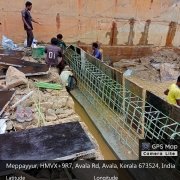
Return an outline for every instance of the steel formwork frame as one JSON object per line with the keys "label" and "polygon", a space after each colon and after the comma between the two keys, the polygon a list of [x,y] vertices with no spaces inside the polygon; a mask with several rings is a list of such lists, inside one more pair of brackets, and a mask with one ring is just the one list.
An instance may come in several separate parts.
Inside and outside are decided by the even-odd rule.
{"label": "steel formwork frame", "polygon": [[[163,142],[163,139],[180,139],[180,124],[174,120],[167,116],[139,97],[131,92],[116,81],[112,79],[101,70],[92,63],[88,61],[88,58],[94,58],[80,49],[73,46],[70,46],[66,51],[65,58],[68,63],[72,69],[77,79],[78,87],[92,105],[97,108],[103,118],[102,126],[107,129],[114,132],[115,137],[126,145],[134,155],[136,160],[139,155],[138,146],[139,148],[139,139],[148,139],[154,142]],[[81,50],[85,56],[81,57]]]}

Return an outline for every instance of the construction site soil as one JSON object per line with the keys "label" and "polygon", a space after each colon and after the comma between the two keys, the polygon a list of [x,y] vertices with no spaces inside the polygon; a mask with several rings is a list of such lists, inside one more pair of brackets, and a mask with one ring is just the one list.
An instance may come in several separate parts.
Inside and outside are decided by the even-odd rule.
{"label": "construction site soil", "polygon": [[153,48],[153,53],[152,55],[134,59],[122,59],[118,62],[113,63],[114,68],[115,68],[123,72],[127,70],[131,70],[131,75],[127,78],[129,78],[134,82],[145,89],[151,91],[162,98],[166,98],[165,97],[163,92],[173,83],[176,82],[177,78],[180,74],[180,51],[179,49],[167,48]]}

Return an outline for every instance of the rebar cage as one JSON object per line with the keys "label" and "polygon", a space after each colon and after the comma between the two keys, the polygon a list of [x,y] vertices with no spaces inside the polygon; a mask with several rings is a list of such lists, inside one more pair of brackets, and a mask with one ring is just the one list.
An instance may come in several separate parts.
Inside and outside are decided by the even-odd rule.
{"label": "rebar cage", "polygon": [[[68,47],[65,53],[65,59],[68,63],[72,69],[74,74],[77,79],[78,87],[88,100],[99,113],[101,118],[96,120],[95,124],[102,130],[102,134],[110,145],[118,147],[119,151],[123,152],[123,158],[121,155],[121,159],[138,159],[139,155],[139,139],[147,139],[154,143],[163,143],[174,139],[178,140],[180,137],[180,124],[174,120],[164,114],[155,108],[150,104],[127,89],[119,83],[111,78],[104,72],[95,65],[88,60],[93,60],[98,61],[96,59],[81,49],[72,45]],[[174,163],[179,164],[179,158],[170,158]],[[111,138],[108,132],[114,135]],[[127,148],[123,149],[123,144]]]}

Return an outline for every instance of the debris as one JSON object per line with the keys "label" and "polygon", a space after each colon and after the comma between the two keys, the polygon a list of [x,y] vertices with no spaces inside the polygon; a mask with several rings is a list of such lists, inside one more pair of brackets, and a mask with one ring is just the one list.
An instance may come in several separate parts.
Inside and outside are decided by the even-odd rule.
{"label": "debris", "polygon": [[53,102],[44,102],[40,104],[41,108],[45,108],[47,110],[51,108],[52,108],[53,104]]}
{"label": "debris", "polygon": [[[40,64],[39,66],[39,64],[36,66],[28,66],[17,68],[18,70],[25,74],[26,77],[41,75],[47,75],[49,71],[49,69],[48,65],[44,64]],[[5,68],[2,70],[0,70],[0,78],[5,78],[5,73],[6,75],[5,71],[3,71]]]}
{"label": "debris", "polygon": [[[177,49],[171,48],[173,49],[167,48],[152,48],[153,52],[153,54],[148,56],[134,59],[133,60],[130,56],[128,60],[126,59],[122,59],[118,62],[114,62],[113,64],[115,68],[123,72],[127,71],[125,70],[127,69],[123,66],[129,63],[131,66],[131,64],[136,66],[132,66],[128,68],[134,71],[133,76],[133,78],[138,78],[140,82],[142,80],[146,80],[149,82],[145,84],[148,84],[151,80],[153,84],[153,82],[157,82],[166,81],[170,79],[173,80],[172,75],[168,78],[161,80],[160,69],[161,64],[167,63],[172,64],[174,64],[176,68],[173,68],[174,70],[179,72],[180,75],[180,59],[178,47]],[[138,69],[142,69],[141,71]],[[177,79],[178,75],[176,78]],[[145,66],[145,70],[144,68]]]}
{"label": "debris", "polygon": [[11,66],[10,66],[7,71],[6,76],[6,85],[7,85],[9,89],[16,87],[20,85],[27,84],[28,80],[26,79],[25,74],[21,72],[15,68]]}
{"label": "debris", "polygon": [[0,91],[0,116],[1,116],[5,109],[7,107],[11,100],[14,96],[15,91],[9,91],[5,90],[7,91]]}
{"label": "debris", "polygon": [[16,120],[21,123],[27,121],[28,121],[28,122],[33,120],[33,116],[31,108],[27,107],[18,106],[16,112]]}
{"label": "debris", "polygon": [[69,108],[74,109],[74,102],[72,98],[70,97],[68,97],[68,100],[66,102],[66,106]]}
{"label": "debris", "polygon": [[6,122],[7,124],[6,130],[8,131],[13,129],[13,125],[12,121],[9,120]]}
{"label": "debris", "polygon": [[129,69],[125,71],[123,75],[126,77],[131,76],[133,74],[133,70]]}
{"label": "debris", "polygon": [[73,75],[69,75],[68,80],[68,85],[66,87],[67,91],[71,91],[72,90],[76,87],[77,83],[76,79]]}
{"label": "debris", "polygon": [[21,58],[20,59],[24,56],[24,51],[20,51],[10,50],[4,49],[0,49],[0,56],[8,56],[8,58],[11,57]]}
{"label": "debris", "polygon": [[175,65],[173,64],[168,63],[164,63],[160,65],[160,71],[161,81],[163,81],[176,80],[179,75],[179,72],[175,70],[173,69],[175,69]]}
{"label": "debris", "polygon": [[57,100],[57,97],[54,98],[50,100],[54,100],[52,101],[54,102],[52,107],[53,109],[57,109],[62,108],[66,106],[67,98],[69,97],[59,97]]}
{"label": "debris", "polygon": [[33,93],[33,91],[30,92],[30,93],[26,95],[12,106],[11,108],[14,108],[19,104],[30,97]]}
{"label": "debris", "polygon": [[51,121],[55,121],[57,119],[56,112],[52,109],[48,109],[47,113],[46,114],[46,121],[50,122]]}
{"label": "debris", "polygon": [[26,61],[18,58],[10,57],[4,56],[6,57],[1,57],[0,60],[0,65],[12,66],[15,67],[19,68],[22,67],[32,66],[35,67],[33,66],[38,67],[36,66],[41,67],[42,65],[42,64],[34,62]]}
{"label": "debris", "polygon": [[72,76],[74,74],[69,70],[63,70],[60,75],[60,80],[63,85],[66,86],[68,85],[68,80],[69,76]]}
{"label": "debris", "polygon": [[151,63],[151,66],[157,70],[160,70],[161,63]]}
{"label": "debris", "polygon": [[24,48],[20,47],[19,47],[15,44],[14,43],[11,39],[9,39],[5,36],[3,34],[2,39],[2,45],[4,49],[15,50],[21,50]]}
{"label": "debris", "polygon": [[7,119],[0,119],[0,134],[4,134],[6,131],[7,126],[6,123]]}
{"label": "debris", "polygon": [[53,83],[52,83],[38,82],[34,84],[36,85],[36,87],[48,89],[61,90],[62,89],[62,85]]}
{"label": "debris", "polygon": [[24,123],[15,123],[13,124],[16,131],[21,131],[25,129],[25,127]]}

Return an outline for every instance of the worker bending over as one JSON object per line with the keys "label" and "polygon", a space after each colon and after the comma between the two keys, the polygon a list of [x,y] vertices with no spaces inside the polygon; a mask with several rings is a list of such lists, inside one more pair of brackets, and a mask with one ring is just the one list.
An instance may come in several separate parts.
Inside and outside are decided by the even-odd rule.
{"label": "worker bending over", "polygon": [[51,45],[48,45],[45,49],[46,57],[45,61],[47,65],[48,63],[49,67],[55,67],[59,68],[60,72],[62,71],[64,67],[64,63],[63,62],[64,60],[62,58],[62,51],[60,47],[58,47],[58,42],[57,38],[52,38],[51,41]]}

